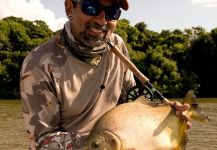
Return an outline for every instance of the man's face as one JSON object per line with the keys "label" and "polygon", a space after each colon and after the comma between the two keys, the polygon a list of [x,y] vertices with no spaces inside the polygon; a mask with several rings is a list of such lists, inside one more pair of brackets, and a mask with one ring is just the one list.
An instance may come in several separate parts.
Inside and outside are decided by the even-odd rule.
{"label": "man's face", "polygon": [[[86,46],[93,47],[100,46],[105,43],[112,33],[116,27],[117,21],[113,20],[111,21],[107,21],[105,18],[105,12],[103,11],[101,11],[99,15],[95,16],[90,16],[83,13],[81,9],[81,5],[79,2],[76,6],[71,8],[72,13],[71,11],[73,17],[70,19],[71,29],[73,31],[71,31],[73,35],[76,40],[77,41],[86,45]],[[106,0],[101,0],[100,3],[105,6],[108,6],[114,4],[110,1]]]}

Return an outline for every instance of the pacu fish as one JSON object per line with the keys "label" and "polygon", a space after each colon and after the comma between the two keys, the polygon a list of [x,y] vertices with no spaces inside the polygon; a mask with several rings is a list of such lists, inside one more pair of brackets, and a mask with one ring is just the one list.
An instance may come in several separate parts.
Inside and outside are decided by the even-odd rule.
{"label": "pacu fish", "polygon": [[[149,100],[141,96],[133,102],[131,102],[119,105],[106,113],[97,121],[90,133],[83,146],[83,150],[181,150],[185,147],[187,140],[187,136],[186,132],[187,128],[186,122],[178,118],[175,114],[175,108],[165,105],[157,105]],[[198,104],[195,96],[193,91],[189,91],[184,98],[183,103],[187,103],[191,106],[188,112],[187,112],[190,118],[201,121],[208,121],[208,117],[204,115],[198,111]]]}

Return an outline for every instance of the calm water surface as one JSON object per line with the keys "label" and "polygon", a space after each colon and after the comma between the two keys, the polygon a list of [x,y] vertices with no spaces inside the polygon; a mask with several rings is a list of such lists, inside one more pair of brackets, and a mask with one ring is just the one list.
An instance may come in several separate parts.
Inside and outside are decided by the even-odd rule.
{"label": "calm water surface", "polygon": [[[10,100],[11,101],[6,101],[0,100],[0,150],[27,150],[27,142],[25,133],[25,129],[23,123],[20,104],[20,101]],[[192,122],[193,126],[188,132],[189,132],[189,139],[186,150],[217,150],[217,99],[214,100],[212,99],[213,102],[205,103],[200,103],[200,106],[204,113],[208,115],[210,120],[209,123]]]}

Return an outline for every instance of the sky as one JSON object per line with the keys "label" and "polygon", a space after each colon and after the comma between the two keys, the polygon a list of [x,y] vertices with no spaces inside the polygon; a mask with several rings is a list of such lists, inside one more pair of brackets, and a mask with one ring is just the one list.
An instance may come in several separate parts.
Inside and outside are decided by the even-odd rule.
{"label": "sky", "polygon": [[[122,11],[121,17],[129,20],[132,26],[136,24],[136,23],[143,22],[146,24],[148,29],[158,32],[169,29],[170,30],[178,29],[182,30],[193,27],[200,26],[204,28],[208,31],[212,29],[217,28],[217,0],[129,0],[130,7],[128,11]],[[64,0],[0,0],[0,19],[10,16],[21,17],[26,20],[30,20],[32,21],[37,20],[41,20],[45,21],[52,30],[55,31],[62,28],[64,23],[67,21],[64,8]]]}

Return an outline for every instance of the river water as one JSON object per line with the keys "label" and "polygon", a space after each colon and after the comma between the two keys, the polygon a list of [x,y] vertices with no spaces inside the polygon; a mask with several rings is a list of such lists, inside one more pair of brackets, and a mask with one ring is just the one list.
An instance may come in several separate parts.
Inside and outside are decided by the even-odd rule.
{"label": "river water", "polygon": [[189,135],[189,141],[188,141],[186,150],[217,150],[217,103],[201,103],[200,106],[204,113],[209,116],[209,121],[208,123],[204,123],[193,121],[192,120],[193,128],[188,131]]}

